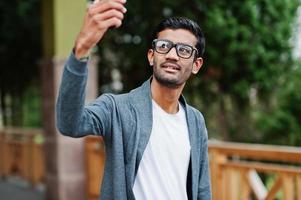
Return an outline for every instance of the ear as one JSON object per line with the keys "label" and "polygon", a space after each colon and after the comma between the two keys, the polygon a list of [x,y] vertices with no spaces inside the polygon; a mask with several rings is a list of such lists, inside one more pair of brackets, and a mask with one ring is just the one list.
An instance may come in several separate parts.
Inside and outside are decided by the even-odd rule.
{"label": "ear", "polygon": [[153,62],[154,58],[154,53],[153,49],[149,49],[147,55],[150,66],[153,66],[154,60]]}
{"label": "ear", "polygon": [[192,72],[193,74],[197,74],[201,67],[202,67],[203,63],[203,59],[200,57],[196,58],[196,59],[193,64]]}

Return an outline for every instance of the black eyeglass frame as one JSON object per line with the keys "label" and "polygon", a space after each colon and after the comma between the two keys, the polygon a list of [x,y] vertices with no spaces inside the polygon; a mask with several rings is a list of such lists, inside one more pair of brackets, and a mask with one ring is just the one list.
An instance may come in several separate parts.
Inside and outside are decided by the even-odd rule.
{"label": "black eyeglass frame", "polygon": [[[173,43],[172,41],[164,39],[154,39],[152,42],[152,46],[153,50],[154,50],[158,53],[162,54],[166,54],[170,52],[171,49],[175,47],[177,55],[181,58],[186,59],[192,58],[190,57],[192,56],[194,51],[196,51],[196,58],[198,54],[198,50],[194,47],[190,45],[182,43]],[[172,45],[169,50],[165,53],[159,52],[156,47],[156,43],[159,41],[164,41],[172,44]],[[186,46],[191,48],[192,50],[192,51],[189,57],[184,57],[179,55],[177,47],[178,47],[178,45]]]}

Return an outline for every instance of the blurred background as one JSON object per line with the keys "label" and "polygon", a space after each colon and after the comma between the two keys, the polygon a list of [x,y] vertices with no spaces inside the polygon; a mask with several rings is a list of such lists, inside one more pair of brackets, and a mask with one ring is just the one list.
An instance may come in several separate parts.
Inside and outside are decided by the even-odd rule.
{"label": "blurred background", "polygon": [[[199,74],[189,80],[184,91],[184,95],[189,103],[199,109],[205,117],[210,141],[265,144],[284,147],[300,154],[301,136],[301,46],[300,33],[301,13],[300,0],[249,0],[241,1],[219,0],[172,0],[134,1],[128,0],[126,6],[128,10],[121,28],[109,31],[93,53],[92,72],[93,81],[91,89],[91,99],[105,92],[120,93],[126,92],[140,85],[151,75],[152,71],[147,62],[146,54],[150,44],[150,38],[153,28],[164,18],[171,16],[185,16],[194,20],[202,27],[206,38],[206,48],[204,58],[204,65]],[[76,142],[61,137],[55,129],[54,106],[62,66],[70,53],[75,39],[81,25],[87,1],[83,0],[74,1],[66,0],[12,0],[0,2],[0,105],[0,127],[2,131],[0,135],[0,162],[2,162],[3,179],[0,183],[0,198],[4,192],[1,187],[8,184],[13,185],[26,180],[21,163],[4,160],[13,157],[25,159],[22,150],[15,150],[29,141],[31,147],[35,144],[42,148],[41,159],[37,165],[41,167],[41,181],[38,177],[36,181],[42,183],[37,187],[27,187],[27,192],[39,192],[37,199],[70,199],[65,185],[60,183],[64,181],[59,172],[65,170],[64,166],[70,166],[62,157],[74,154],[65,152],[62,144],[79,153],[84,157],[72,159],[75,163],[82,162],[80,169],[73,170],[81,175],[83,196],[87,198],[87,172],[89,167],[87,163],[88,141]],[[301,181],[299,168],[293,182],[296,184],[293,197],[285,196],[284,190],[274,197],[276,199],[301,198]],[[264,184],[273,188],[272,179],[277,182],[277,178],[260,174]],[[92,144],[98,151],[103,148],[102,143],[98,141]],[[292,161],[295,167],[300,167],[300,158]],[[254,190],[248,199],[259,199]],[[236,199],[223,196],[215,199]],[[18,199],[18,197],[6,197],[6,199]],[[74,191],[78,185],[69,190]],[[33,149],[23,151],[30,151],[32,156]],[[80,151],[77,146],[81,146]]]}

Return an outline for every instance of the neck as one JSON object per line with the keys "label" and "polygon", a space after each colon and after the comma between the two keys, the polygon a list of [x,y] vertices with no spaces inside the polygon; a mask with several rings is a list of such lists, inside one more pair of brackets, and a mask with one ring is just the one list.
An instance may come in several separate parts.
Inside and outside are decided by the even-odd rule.
{"label": "neck", "polygon": [[179,109],[179,107],[178,100],[181,94],[185,84],[182,85],[178,87],[174,88],[167,87],[162,85],[153,77],[153,79],[151,83],[151,90],[152,98],[162,109],[168,113],[173,114],[177,113]]}

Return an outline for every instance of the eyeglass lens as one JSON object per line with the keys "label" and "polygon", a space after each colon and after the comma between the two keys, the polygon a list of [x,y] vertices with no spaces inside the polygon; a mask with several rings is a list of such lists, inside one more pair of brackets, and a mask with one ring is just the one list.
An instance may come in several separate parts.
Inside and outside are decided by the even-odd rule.
{"label": "eyeglass lens", "polygon": [[183,44],[174,44],[173,42],[165,40],[155,40],[154,43],[155,50],[159,53],[165,54],[169,52],[173,47],[176,47],[176,51],[179,57],[185,58],[189,58],[192,54],[194,49],[191,46]]}

